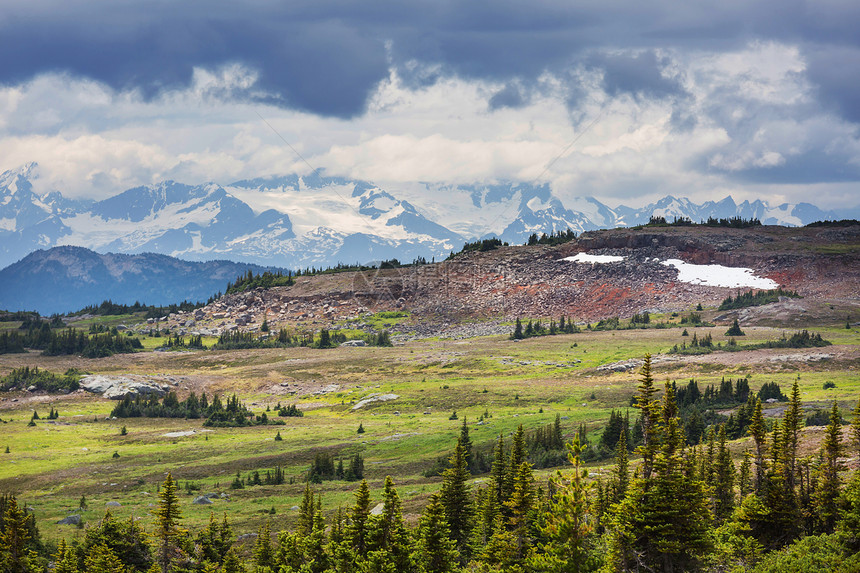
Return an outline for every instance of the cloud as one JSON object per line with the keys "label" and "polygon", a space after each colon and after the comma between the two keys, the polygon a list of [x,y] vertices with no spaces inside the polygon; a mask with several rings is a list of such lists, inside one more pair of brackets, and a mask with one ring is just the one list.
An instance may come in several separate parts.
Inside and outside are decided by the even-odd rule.
{"label": "cloud", "polygon": [[[512,0],[421,0],[407,3],[384,0],[351,4],[340,0],[252,1],[216,0],[180,2],[165,0],[92,1],[6,0],[0,22],[0,83],[17,84],[44,73],[63,72],[94,79],[118,91],[138,91],[148,100],[167,90],[185,89],[195,81],[194,69],[212,69],[234,63],[255,71],[260,92],[281,107],[338,117],[358,117],[392,65],[401,70],[404,83],[416,88],[450,76],[503,83],[518,79],[528,84],[548,72],[557,76],[599,54],[608,93],[674,94],[678,88],[657,55],[660,50],[713,51],[734,50],[754,40],[794,45],[821,52],[824,63],[816,68],[827,85],[830,57],[859,48],[860,11],[855,1],[825,0],[811,8],[799,5],[776,10],[770,1],[728,2],[713,0],[688,6],[665,0],[650,3],[547,0],[525,3]],[[248,99],[262,94],[246,93]]]}
{"label": "cloud", "polygon": [[309,172],[309,164],[332,174],[372,180],[395,192],[420,180],[463,183],[506,180],[547,183],[562,197],[593,195],[609,202],[641,203],[667,193],[701,198],[748,197],[762,191],[799,200],[815,188],[822,203],[845,195],[846,184],[857,179],[860,108],[854,70],[860,65],[856,3],[827,0],[814,10],[775,10],[769,2],[716,2],[687,6],[661,0],[651,3],[544,0],[540,2],[424,0],[410,3],[278,2],[97,0],[78,2],[8,0],[0,17],[0,170],[36,160],[44,169],[40,184],[75,195],[97,197],[168,178],[194,183],[209,180],[220,182],[275,173]]}

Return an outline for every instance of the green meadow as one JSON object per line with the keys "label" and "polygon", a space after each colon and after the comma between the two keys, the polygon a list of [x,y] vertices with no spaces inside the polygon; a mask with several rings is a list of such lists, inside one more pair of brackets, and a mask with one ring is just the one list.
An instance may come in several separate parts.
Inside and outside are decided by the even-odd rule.
{"label": "green meadow", "polygon": [[[55,523],[71,513],[81,513],[85,523],[98,520],[107,508],[115,515],[140,517],[148,524],[159,486],[168,471],[180,482],[184,526],[196,529],[208,521],[210,513],[227,514],[237,534],[255,531],[267,519],[275,530],[291,527],[312,460],[320,452],[345,461],[358,452],[364,459],[364,474],[377,501],[385,476],[394,476],[408,520],[414,521],[430,494],[438,489],[440,477],[424,477],[424,472],[451,451],[465,419],[475,448],[488,455],[500,433],[507,439],[521,423],[527,431],[552,424],[558,414],[568,438],[584,423],[591,442],[595,444],[612,409],[628,409],[637,383],[637,367],[615,372],[598,367],[654,354],[656,379],[719,385],[720,379],[747,377],[754,391],[767,382],[778,382],[786,394],[797,380],[807,409],[825,408],[837,400],[848,418],[860,395],[859,333],[826,321],[816,330],[834,345],[821,348],[719,352],[691,357],[666,354],[674,345],[708,334],[725,345],[727,326],[687,327],[689,337],[681,337],[682,326],[547,336],[514,341],[503,335],[460,340],[426,339],[386,348],[283,349],[153,352],[167,339],[144,337],[144,352],[90,360],[74,357],[44,357],[36,353],[0,356],[0,376],[25,365],[61,373],[70,368],[93,374],[135,374],[169,380],[181,400],[192,391],[225,397],[235,393],[255,414],[283,420],[284,424],[232,428],[205,428],[201,419],[109,418],[115,402],[83,391],[52,396],[22,392],[2,392],[0,434],[0,452],[0,491],[12,493],[34,510],[41,533],[49,543],[82,535],[82,529]],[[357,483],[334,479],[319,484],[326,513],[351,505]],[[282,467],[287,480],[281,485],[247,485],[242,489],[230,489],[237,474],[248,482],[255,471],[265,474]],[[738,344],[754,344],[795,332],[790,328],[747,327]],[[274,406],[296,404],[305,416],[278,418]],[[204,493],[227,494],[208,505],[193,505],[191,500]],[[397,394],[396,399],[353,407],[373,394]],[[380,326],[410,319],[406,314],[372,318]],[[612,459],[589,464],[594,475]],[[45,420],[51,406],[60,412],[56,420]],[[535,472],[541,481],[555,468]],[[41,418],[28,425],[35,410]]]}

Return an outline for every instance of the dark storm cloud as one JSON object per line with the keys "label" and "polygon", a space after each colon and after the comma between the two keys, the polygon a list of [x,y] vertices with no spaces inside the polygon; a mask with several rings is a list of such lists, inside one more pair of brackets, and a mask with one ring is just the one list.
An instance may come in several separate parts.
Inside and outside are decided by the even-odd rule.
{"label": "dark storm cloud", "polygon": [[669,96],[679,96],[687,94],[677,80],[664,76],[662,70],[666,63],[660,61],[654,51],[649,50],[638,54],[607,55],[603,54],[591,56],[589,60],[589,65],[604,70],[603,81],[605,91],[612,96],[623,94],[643,95],[658,98]]}
{"label": "dark storm cloud", "polygon": [[[194,67],[211,68],[238,61],[260,73],[258,86],[282,106],[345,117],[361,113],[371,89],[387,76],[391,62],[406,71],[410,60],[436,67],[437,72],[415,71],[401,74],[407,81],[426,85],[447,74],[501,81],[532,81],[545,71],[558,72],[591,58],[590,63],[604,67],[605,88],[611,93],[634,93],[658,98],[678,93],[680,87],[661,75],[654,47],[718,50],[736,48],[755,38],[815,45],[821,63],[814,70],[824,98],[856,122],[856,96],[847,80],[839,77],[829,55],[859,44],[860,11],[854,2],[831,0],[821,7],[793,0],[777,5],[773,2],[704,2],[693,7],[677,2],[601,2],[476,0],[467,2],[450,0],[353,2],[341,1],[219,0],[43,1],[7,0],[0,16],[0,83],[15,83],[47,71],[67,71],[100,80],[118,89],[135,88],[148,95],[187,85]],[[593,57],[602,50],[625,51],[640,50],[637,56]],[[506,92],[489,105],[507,105],[515,94]]]}
{"label": "dark storm cloud", "polygon": [[837,112],[847,119],[855,123],[860,123],[860,49],[838,48],[832,48],[826,51],[816,52],[808,60],[808,75],[810,79],[818,88],[820,100],[826,105],[832,106]]}
{"label": "dark storm cloud", "polygon": [[518,108],[528,104],[528,99],[524,94],[521,86],[512,83],[507,85],[502,89],[497,92],[489,99],[488,106],[491,111],[503,108]]}

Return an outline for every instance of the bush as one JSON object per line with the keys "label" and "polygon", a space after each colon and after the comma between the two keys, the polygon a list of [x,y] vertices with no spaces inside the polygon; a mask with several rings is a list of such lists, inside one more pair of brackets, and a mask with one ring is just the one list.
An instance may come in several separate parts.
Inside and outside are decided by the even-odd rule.
{"label": "bush", "polygon": [[836,388],[836,386],[834,382],[830,381],[826,381],[823,385],[823,389],[825,390],[829,389]]}

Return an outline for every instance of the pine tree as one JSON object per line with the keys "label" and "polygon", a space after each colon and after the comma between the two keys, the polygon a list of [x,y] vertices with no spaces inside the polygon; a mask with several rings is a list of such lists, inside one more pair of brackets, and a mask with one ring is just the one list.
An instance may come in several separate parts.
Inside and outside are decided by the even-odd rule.
{"label": "pine tree", "polygon": [[762,493],[766,472],[764,457],[765,453],[765,441],[767,434],[767,430],[762,413],[761,399],[757,399],[748,431],[753,438],[756,450],[755,457],[754,488],[754,492],[759,495]]}
{"label": "pine tree", "polygon": [[[574,437],[573,443],[568,445],[568,458],[574,469],[569,479],[565,479],[559,470],[552,481],[556,490],[553,498],[552,505],[546,516],[546,524],[539,529],[548,541],[543,547],[530,561],[531,569],[538,571],[561,571],[573,573],[582,573],[595,570],[598,560],[593,549],[592,535],[594,531],[594,523],[589,514],[588,488],[585,482],[587,471],[581,468],[580,457],[582,450],[578,437]],[[626,441],[623,432],[619,443]],[[626,460],[626,446],[624,452]]]}
{"label": "pine tree", "polygon": [[[626,494],[629,483],[629,462],[626,437],[626,432],[622,432],[616,447],[616,460],[612,484],[612,503],[617,503],[621,501]],[[579,459],[579,454],[577,451],[576,458],[576,465],[578,465]],[[574,443],[578,446],[578,438]]]}
{"label": "pine tree", "polygon": [[469,435],[469,430],[466,416],[464,416],[460,434],[460,441],[464,450],[464,453],[467,467],[470,472],[475,468],[475,462],[473,454],[473,445]]}
{"label": "pine tree", "polygon": [[[683,437],[677,417],[671,417],[660,430],[662,442],[653,463],[653,472],[647,477],[643,474],[634,479],[611,524],[609,561],[619,570],[687,571],[698,569],[703,557],[710,549],[710,533],[711,515],[707,505],[706,486],[702,481],[691,477],[690,465],[683,455]],[[673,398],[671,391],[664,396],[663,412],[677,411],[677,407],[670,403]]]}
{"label": "pine tree", "polygon": [[858,457],[860,457],[860,399],[858,399],[858,402],[852,413],[853,417],[850,428],[851,436],[855,443],[856,448],[857,446]]}
{"label": "pine tree", "polygon": [[726,441],[725,425],[720,425],[718,440],[718,447],[714,467],[714,478],[713,511],[715,519],[720,523],[729,517],[734,507],[734,494],[735,468]]}
{"label": "pine tree", "polygon": [[657,390],[654,386],[653,377],[651,371],[651,355],[646,353],[640,373],[640,383],[638,387],[638,394],[635,406],[640,410],[642,424],[643,444],[638,450],[643,457],[642,468],[642,474],[645,479],[650,478],[654,463],[654,459],[659,447],[658,427],[659,421],[658,403],[653,398]]}
{"label": "pine tree", "polygon": [[374,570],[380,570],[407,571],[411,569],[411,560],[409,552],[409,536],[402,518],[400,500],[391,477],[387,475],[383,493],[383,506],[382,513],[377,516],[371,516],[369,524],[369,551],[370,561],[374,563]]}
{"label": "pine tree", "polygon": [[421,516],[416,534],[416,539],[413,549],[412,558],[419,573],[450,573],[456,571],[459,557],[446,520],[444,508],[438,495],[433,494],[430,499]]}
{"label": "pine tree", "polygon": [[23,509],[19,507],[16,498],[10,495],[6,502],[6,511],[3,517],[0,533],[0,570],[6,573],[28,573],[35,571],[34,566],[35,555],[28,546],[32,538],[28,522],[30,518]]}
{"label": "pine tree", "polygon": [[298,518],[295,529],[298,534],[302,536],[310,534],[313,528],[313,523],[315,510],[314,497],[313,491],[310,488],[310,484],[306,482],[306,485],[302,501],[300,506]]}
{"label": "pine tree", "polygon": [[159,503],[153,513],[156,519],[155,528],[155,536],[158,541],[158,560],[162,573],[168,573],[173,556],[172,554],[176,546],[175,541],[180,534],[178,523],[181,518],[181,511],[179,507],[179,500],[176,493],[177,485],[169,472],[159,492]]}
{"label": "pine tree", "polygon": [[510,452],[506,466],[507,472],[505,475],[501,500],[508,499],[513,492],[514,482],[521,463],[526,460],[527,456],[524,428],[520,423],[513,437]]}
{"label": "pine tree", "polygon": [[84,570],[88,573],[126,573],[126,568],[122,562],[112,550],[106,546],[99,545],[92,548],[88,551],[85,559]]}
{"label": "pine tree", "polygon": [[443,505],[452,540],[460,554],[463,564],[467,561],[470,554],[469,541],[472,527],[473,511],[472,502],[467,481],[470,475],[466,462],[465,450],[459,437],[454,451],[449,461],[450,466],[443,474],[443,481],[439,493],[440,501]]}
{"label": "pine tree", "polygon": [[835,401],[831,409],[830,417],[821,449],[821,462],[819,467],[820,475],[815,494],[815,505],[821,532],[830,534],[834,529],[838,516],[838,500],[840,492],[840,485],[839,472],[843,469],[839,459],[841,452],[841,417],[838,405]]}
{"label": "pine tree", "polygon": [[746,495],[750,493],[752,484],[751,483],[751,455],[748,450],[743,453],[743,459],[741,463],[738,482],[739,482],[739,492],[741,500],[746,497]]}
{"label": "pine tree", "polygon": [[508,528],[513,535],[514,549],[514,559],[517,564],[524,560],[532,545],[529,532],[532,525],[531,512],[536,502],[531,464],[524,460],[520,465],[514,480],[513,488],[510,498],[504,504],[510,515],[508,522]]}
{"label": "pine tree", "polygon": [[524,337],[522,324],[520,318],[517,318],[516,320],[514,332],[512,335],[512,339],[517,340],[523,339]]}
{"label": "pine tree", "polygon": [[253,553],[255,566],[259,568],[270,567],[274,566],[274,553],[271,541],[270,524],[267,519],[264,524],[260,526],[255,544]]}
{"label": "pine tree", "polygon": [[784,420],[782,425],[784,436],[783,440],[784,454],[783,458],[784,462],[785,484],[787,491],[794,492],[796,483],[796,459],[803,412],[800,397],[799,385],[796,379],[793,385],[789,404],[784,415]]}
{"label": "pine tree", "polygon": [[351,547],[356,555],[362,556],[367,552],[368,521],[370,514],[370,494],[368,485],[365,479],[361,483],[355,494],[356,502],[350,513],[350,522],[346,531],[346,537],[349,541]]}

